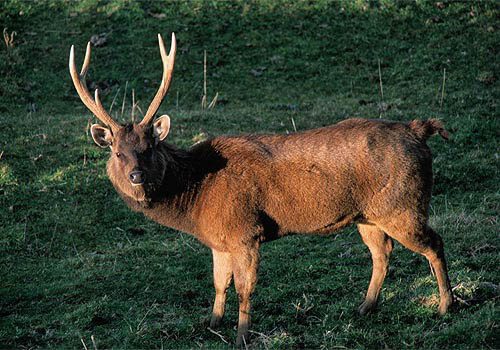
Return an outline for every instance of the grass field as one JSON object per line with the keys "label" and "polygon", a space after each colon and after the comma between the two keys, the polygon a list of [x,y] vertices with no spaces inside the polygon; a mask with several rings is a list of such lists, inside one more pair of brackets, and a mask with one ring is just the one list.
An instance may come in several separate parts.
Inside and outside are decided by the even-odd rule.
{"label": "grass field", "polygon": [[[356,315],[371,274],[371,258],[353,226],[329,237],[293,236],[264,245],[258,285],[253,300],[253,336],[250,348],[383,348],[462,349],[499,347],[499,151],[499,2],[358,1],[175,1],[141,2],[121,0],[37,1],[4,0],[0,5],[0,22],[14,37],[0,47],[0,348],[83,348],[82,340],[92,350],[92,334],[98,348],[231,348],[236,335],[237,301],[234,290],[229,293],[227,312],[219,337],[206,329],[213,298],[210,251],[190,236],[160,226],[129,210],[115,193],[105,174],[106,151],[96,148],[88,134],[88,122],[93,119],[78,98],[70,81],[67,64],[70,45],[75,44],[77,59],[81,63],[88,38],[99,33],[107,42],[93,51],[89,85],[101,87],[103,103],[108,108],[117,95],[112,114],[123,121],[130,119],[131,88],[144,111],[161,80],[161,64],[156,41],[157,32],[167,38],[175,30],[179,46],[172,88],[160,111],[172,116],[171,142],[184,148],[210,135],[262,132],[287,133],[327,125],[352,116],[397,120],[436,117],[444,121],[452,136],[448,143],[437,137],[429,141],[434,155],[435,185],[430,218],[432,226],[443,236],[453,288],[459,300],[454,311],[441,318],[436,315],[439,290],[424,258],[396,245],[377,312],[365,317]],[[207,54],[207,91],[209,102],[218,91],[216,108],[202,110],[204,50]],[[121,112],[126,84],[125,113]]]}

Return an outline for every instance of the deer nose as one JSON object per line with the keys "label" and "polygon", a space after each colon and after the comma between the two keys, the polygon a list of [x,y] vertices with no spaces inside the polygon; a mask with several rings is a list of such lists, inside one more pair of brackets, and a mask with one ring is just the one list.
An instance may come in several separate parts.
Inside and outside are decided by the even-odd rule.
{"label": "deer nose", "polygon": [[129,178],[132,184],[134,185],[138,185],[143,184],[144,180],[142,171],[133,171],[129,174]]}

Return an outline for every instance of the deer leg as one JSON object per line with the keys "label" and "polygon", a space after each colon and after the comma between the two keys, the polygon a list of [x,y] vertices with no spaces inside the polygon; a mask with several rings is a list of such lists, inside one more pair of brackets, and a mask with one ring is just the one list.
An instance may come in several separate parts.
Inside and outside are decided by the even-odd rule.
{"label": "deer leg", "polygon": [[438,310],[439,314],[444,315],[453,302],[453,297],[452,290],[448,274],[446,261],[444,251],[444,246],[442,238],[431,228],[427,226],[426,228],[427,234],[430,237],[431,245],[424,255],[430,263],[434,271],[438,284],[440,295],[440,302]]}
{"label": "deer leg", "polygon": [[435,273],[439,289],[440,297],[440,302],[438,311],[441,315],[445,314],[453,302],[453,296],[448,274],[444,251],[444,247],[442,239],[433,229],[426,225],[415,225],[409,230],[401,230],[402,225],[390,225],[385,232],[409,249],[413,251],[421,254],[427,258]]}
{"label": "deer leg", "polygon": [[232,255],[232,262],[235,285],[239,301],[239,309],[238,332],[235,346],[240,347],[248,343],[248,332],[251,320],[250,317],[250,299],[255,287],[257,280],[257,273],[259,261],[259,257],[258,248],[252,248]]}
{"label": "deer leg", "polygon": [[392,251],[393,247],[392,239],[381,230],[374,225],[358,224],[358,231],[359,231],[363,241],[368,247],[371,253],[372,261],[372,274],[370,282],[364,302],[360,306],[358,310],[361,315],[364,315],[373,310],[376,306],[380,291],[387,272],[389,257]]}
{"label": "deer leg", "polygon": [[213,271],[214,285],[216,293],[210,324],[210,328],[216,328],[219,326],[225,312],[226,294],[232,279],[232,266],[230,253],[225,253],[214,250],[212,250],[213,260]]}

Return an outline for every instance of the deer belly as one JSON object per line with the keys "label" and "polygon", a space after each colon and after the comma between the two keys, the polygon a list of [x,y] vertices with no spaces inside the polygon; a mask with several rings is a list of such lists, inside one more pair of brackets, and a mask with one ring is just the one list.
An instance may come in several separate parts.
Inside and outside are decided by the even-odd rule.
{"label": "deer belly", "polygon": [[279,224],[281,232],[296,233],[330,233],[347,225],[353,221],[359,216],[359,212],[350,192],[346,189],[335,189],[334,185],[325,181],[321,183],[316,182],[313,184],[305,182],[299,189],[288,188],[288,191],[276,191],[268,198],[266,211],[271,218]]}

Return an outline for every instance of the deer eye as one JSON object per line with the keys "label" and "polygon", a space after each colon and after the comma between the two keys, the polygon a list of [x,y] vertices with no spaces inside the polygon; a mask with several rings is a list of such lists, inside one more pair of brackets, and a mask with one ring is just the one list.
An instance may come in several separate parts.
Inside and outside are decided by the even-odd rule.
{"label": "deer eye", "polygon": [[120,152],[116,152],[115,154],[117,158],[120,158],[121,157],[121,153]]}

